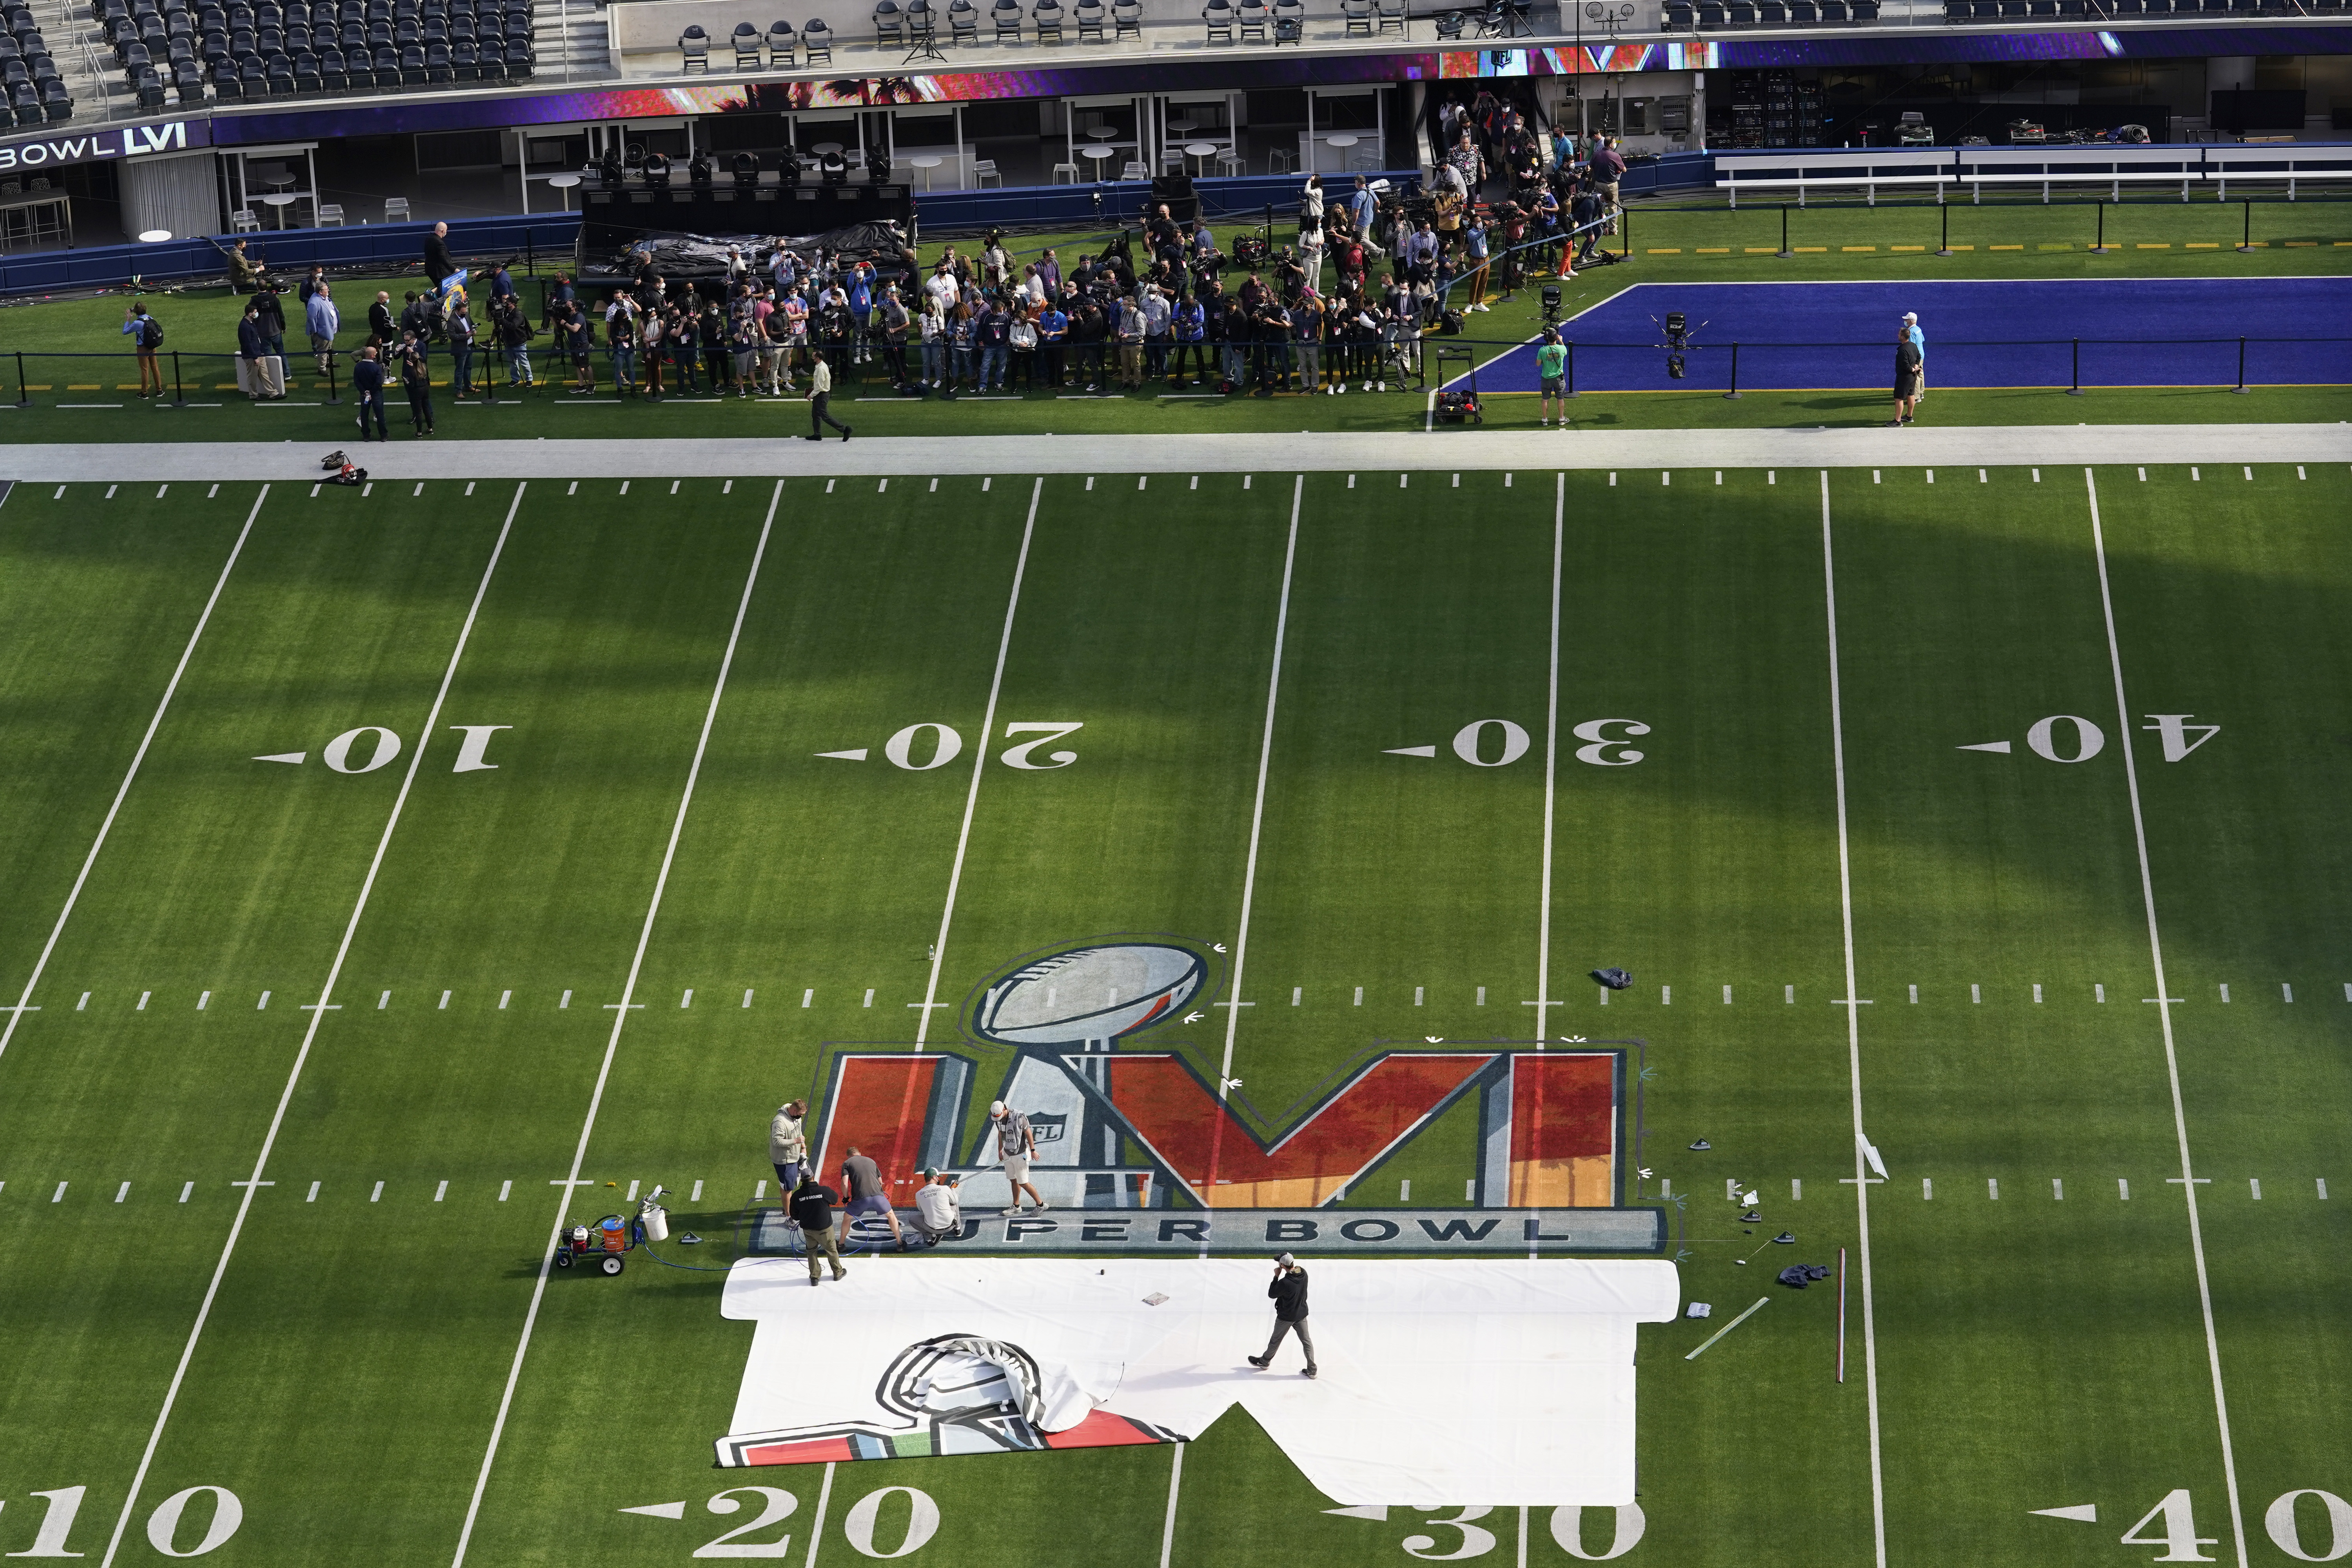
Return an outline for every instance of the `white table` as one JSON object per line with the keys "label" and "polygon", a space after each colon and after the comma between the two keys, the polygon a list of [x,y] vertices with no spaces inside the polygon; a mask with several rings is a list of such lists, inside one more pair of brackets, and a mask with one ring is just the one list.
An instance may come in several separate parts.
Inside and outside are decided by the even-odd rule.
{"label": "white table", "polygon": [[1081,155],[1095,161],[1095,178],[1098,183],[1104,179],[1102,162],[1115,155],[1118,150],[1111,146],[1098,143],[1078,149]]}
{"label": "white table", "polygon": [[[1216,155],[1223,149],[1219,143],[1205,142],[1192,142],[1185,144],[1182,149],[1187,157],[1198,163]],[[1205,167],[1202,167],[1195,172],[1205,174]]]}
{"label": "white table", "polygon": [[930,172],[943,163],[945,159],[936,156],[919,156],[908,158],[908,162],[922,172],[923,189],[930,189]]}
{"label": "white table", "polygon": [[297,195],[284,193],[276,193],[263,195],[260,200],[274,210],[277,217],[277,226],[282,230],[286,227],[285,219],[285,210],[300,199]]}
{"label": "white table", "polygon": [[812,143],[811,152],[820,157],[842,153],[845,149],[843,143],[832,142]]}
{"label": "white table", "polygon": [[577,174],[561,174],[548,177],[547,183],[562,192],[566,211],[570,210],[570,191],[583,183],[583,176]]}

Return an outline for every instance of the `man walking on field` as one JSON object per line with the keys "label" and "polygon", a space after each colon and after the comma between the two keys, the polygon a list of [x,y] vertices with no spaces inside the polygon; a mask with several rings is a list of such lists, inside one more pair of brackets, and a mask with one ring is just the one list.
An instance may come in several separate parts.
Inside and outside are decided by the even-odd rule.
{"label": "man walking on field", "polygon": [[1275,1329],[1264,1353],[1246,1358],[1258,1370],[1267,1370],[1286,1335],[1296,1332],[1307,1359],[1302,1375],[1312,1379],[1318,1376],[1313,1342],[1307,1325],[1307,1274],[1288,1252],[1276,1258],[1275,1276],[1266,1294],[1275,1302],[1276,1319]]}
{"label": "man walking on field", "polygon": [[1918,318],[1916,312],[1906,312],[1901,317],[1905,333],[1917,351],[1920,362],[1917,373],[1917,389],[1913,399],[1914,404],[1923,401],[1927,388],[1924,361],[1925,346],[1924,335],[1917,323]]}

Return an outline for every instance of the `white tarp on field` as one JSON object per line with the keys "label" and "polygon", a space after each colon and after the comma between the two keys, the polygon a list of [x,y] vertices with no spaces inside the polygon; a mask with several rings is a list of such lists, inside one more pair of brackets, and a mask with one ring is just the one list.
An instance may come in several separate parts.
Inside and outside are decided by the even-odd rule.
{"label": "white tarp on field", "polygon": [[[758,1324],[721,1462],[773,1464],[782,1451],[845,1458],[1046,1447],[1081,1420],[1197,1437],[1231,1405],[1243,1404],[1318,1489],[1341,1505],[1619,1505],[1633,1500],[1635,1324],[1673,1320],[1680,1305],[1677,1271],[1666,1261],[1308,1260],[1310,1314],[1321,1377],[1303,1379],[1295,1339],[1285,1345],[1274,1372],[1255,1372],[1243,1358],[1263,1350],[1272,1324],[1267,1261],[961,1258],[932,1255],[855,1260],[848,1279],[812,1289],[798,1259],[749,1259],[737,1263],[723,1290],[722,1315]],[[976,1369],[993,1404],[940,1420],[942,1365]],[[824,1456],[803,1441],[850,1442],[856,1450]]]}

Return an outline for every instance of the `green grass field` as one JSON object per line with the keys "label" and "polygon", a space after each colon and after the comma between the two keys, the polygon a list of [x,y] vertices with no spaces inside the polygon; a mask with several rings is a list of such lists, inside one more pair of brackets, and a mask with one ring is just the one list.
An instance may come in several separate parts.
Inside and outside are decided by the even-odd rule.
{"label": "green grass field", "polygon": [[[948,1568],[1485,1563],[2064,1564],[2326,1561],[2352,1548],[2344,1435],[2352,977],[2344,835],[2352,476],[2322,468],[2097,469],[2064,469],[1390,474],[1117,476],[913,479],[378,483],[369,495],[296,485],[16,486],[0,507],[0,992],[22,1001],[1,1052],[0,1552],[324,1565],[680,1563],[752,1520],[712,1466],[751,1336],[718,1314],[718,1273],[543,1271],[558,1206],[592,1217],[657,1181],[706,1246],[664,1255],[708,1268],[734,1256],[778,1100],[817,1090],[836,1051],[909,1044],[929,990],[951,1004],[1018,953],[1119,931],[1247,946],[1232,1070],[1276,1132],[1322,1079],[1379,1042],[1529,1040],[1547,974],[1550,1033],[1637,1042],[1641,1125],[1622,1201],[1664,1208],[1685,1295],[1717,1315],[1640,1331],[1640,1509],[1339,1515],[1238,1412],[1181,1449],[1131,1448],[750,1472],[796,1511],[744,1542],[812,1568],[892,1554],[911,1514],[896,1486],[934,1500],[939,1528],[908,1560]],[[1477,1127],[1450,1111],[1345,1201],[1379,1209],[1448,1202]],[[929,772],[822,758],[926,721],[956,728],[965,761]],[[1002,765],[1005,724],[1053,721],[1076,761],[1040,772]],[[1638,764],[1592,765],[1571,727],[1605,718],[1644,723]],[[1517,762],[1474,768],[1448,742],[1498,718],[1533,738]],[[1216,1071],[1226,1013],[1139,1036]],[[339,773],[321,752],[361,725],[398,737],[383,766]],[[1845,1256],[1852,1294],[1784,1291],[1772,1269]],[[999,1062],[944,1011],[929,1039]],[[1857,1188],[1857,1115],[1888,1174]],[[455,772],[468,726],[492,726],[483,768]],[[1694,1362],[1701,1340],[1763,1296],[1772,1302]],[[1612,963],[1636,980],[1608,1002],[1584,972]],[[1761,1194],[1757,1225],[1722,1195],[1732,1177]],[[682,1521],[618,1511],[684,1500]]]}
{"label": "green grass field", "polygon": [[[1562,312],[1571,317],[1635,282],[2333,275],[2352,267],[2352,200],[2179,203],[2148,198],[2099,205],[2062,200],[1790,208],[1784,260],[1780,207],[1637,204],[1617,245],[1633,250],[1633,265],[1587,270],[1563,286]],[[298,351],[288,402],[256,408],[236,392],[232,359],[241,301],[220,289],[148,297],[177,355],[183,403],[145,404],[120,327],[127,300],[116,295],[21,304],[0,310],[0,433],[9,441],[341,440],[350,428],[348,373],[330,385]],[[889,395],[880,364],[835,397],[869,436],[1407,429],[1421,427],[1426,401],[1421,390],[1352,396],[1162,400],[1155,393],[1078,402],[1035,392],[1007,401],[911,402]],[[534,352],[541,390],[484,405],[436,397],[444,436],[618,437],[678,435],[766,436],[806,419],[797,401],[672,399],[662,407],[614,398],[609,363],[598,356],[599,396],[584,400],[551,385],[544,338]],[[2076,424],[2090,409],[2104,423],[2326,421],[2352,416],[2352,387],[2256,387],[2241,396],[2223,387],[2098,389],[2079,399],[2063,390],[1939,391],[1937,421],[1973,424]],[[1595,429],[1717,426],[1864,426],[1883,421],[1885,398],[1870,393],[1751,392],[1735,403],[1713,395],[1588,394],[1578,400],[1578,425]],[[1465,337],[1483,363],[1538,331],[1540,282],[1470,321]],[[365,341],[365,305],[382,287],[399,303],[414,276],[336,279],[347,354]],[[1066,263],[1100,233],[1022,236],[1010,243],[1025,258],[1052,245]],[[1489,424],[1534,426],[1534,397],[1490,399]],[[1276,244],[1297,237],[1285,214],[1276,223]],[[946,242],[927,241],[919,251],[929,261]],[[1226,249],[1242,228],[1218,227]]]}

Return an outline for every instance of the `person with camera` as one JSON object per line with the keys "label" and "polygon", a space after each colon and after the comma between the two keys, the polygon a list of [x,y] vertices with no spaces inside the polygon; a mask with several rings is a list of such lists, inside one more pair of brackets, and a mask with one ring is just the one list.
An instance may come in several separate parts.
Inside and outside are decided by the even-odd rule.
{"label": "person with camera", "polygon": [[1246,1358],[1251,1365],[1260,1370],[1270,1370],[1272,1360],[1286,1337],[1296,1333],[1307,1361],[1301,1374],[1310,1379],[1318,1376],[1312,1337],[1308,1328],[1307,1273],[1287,1251],[1276,1258],[1274,1277],[1266,1294],[1275,1305],[1276,1323],[1265,1352]]}
{"label": "person with camera", "polygon": [[1037,312],[1034,324],[1038,334],[1038,348],[1047,385],[1057,390],[1065,384],[1065,358],[1071,321],[1058,300],[1049,297]]}
{"label": "person with camera", "polygon": [[1210,372],[1205,347],[1207,308],[1202,299],[1189,295],[1177,302],[1171,314],[1169,331],[1173,348],[1168,364],[1168,385],[1172,389],[1182,386],[1187,359],[1192,361],[1195,386]]}
{"label": "person with camera", "polygon": [[421,438],[433,435],[435,419],[431,397],[430,364],[422,340],[414,332],[404,332],[395,362],[410,409],[415,436]]}

